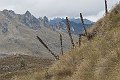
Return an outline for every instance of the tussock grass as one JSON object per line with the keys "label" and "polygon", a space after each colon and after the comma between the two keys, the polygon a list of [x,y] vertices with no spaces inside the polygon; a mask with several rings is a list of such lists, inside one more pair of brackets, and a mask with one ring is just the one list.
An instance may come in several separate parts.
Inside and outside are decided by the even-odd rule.
{"label": "tussock grass", "polygon": [[[85,46],[80,49],[78,49],[72,50],[61,58],[60,61],[56,62],[48,71],[49,71],[49,74],[53,76],[51,79],[52,80],[119,80],[120,78],[120,66],[119,68],[120,62],[120,34],[119,29],[120,29],[119,27],[117,28],[107,32],[106,33],[103,37],[98,36],[94,38],[94,41],[88,42],[88,46]],[[62,75],[58,75],[61,74],[62,72]]]}
{"label": "tussock grass", "polygon": [[70,51],[60,58],[60,60],[56,62],[56,63],[52,65],[48,71],[49,75],[51,75],[53,76],[49,79],[52,80],[120,80],[120,66],[119,68],[120,62],[120,24],[119,26],[120,20],[120,4],[118,4],[108,15],[101,19],[94,25],[93,26],[91,32],[97,32],[97,34],[93,39],[93,40],[85,42],[85,45],[81,46],[81,48],[78,48]]}
{"label": "tussock grass", "polygon": [[30,75],[25,76],[13,77],[16,78],[12,80],[120,80],[120,23],[120,4],[118,4],[108,15],[101,19],[94,25],[90,31],[91,32],[97,32],[96,36],[90,41],[86,41],[86,39],[82,44],[81,48],[72,49],[64,55],[60,57],[60,58],[61,59],[56,62],[49,68],[41,73],[37,72]]}

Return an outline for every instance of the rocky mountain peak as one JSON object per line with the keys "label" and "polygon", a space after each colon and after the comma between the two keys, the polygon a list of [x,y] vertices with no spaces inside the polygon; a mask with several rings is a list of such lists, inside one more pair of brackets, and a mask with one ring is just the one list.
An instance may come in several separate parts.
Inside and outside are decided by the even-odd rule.
{"label": "rocky mountain peak", "polygon": [[16,15],[14,11],[5,9],[5,10],[2,11],[3,14],[7,16],[7,18],[12,20],[13,19],[17,16]]}
{"label": "rocky mountain peak", "polygon": [[11,10],[4,9],[2,12],[8,14],[14,14],[15,16],[15,12]]}
{"label": "rocky mountain peak", "polygon": [[33,15],[28,11],[26,11],[25,15],[29,17]]}
{"label": "rocky mountain peak", "polygon": [[40,23],[39,19],[38,19],[32,15],[29,11],[26,11],[26,13],[20,16],[20,21],[27,26],[33,29],[37,29],[40,28]]}

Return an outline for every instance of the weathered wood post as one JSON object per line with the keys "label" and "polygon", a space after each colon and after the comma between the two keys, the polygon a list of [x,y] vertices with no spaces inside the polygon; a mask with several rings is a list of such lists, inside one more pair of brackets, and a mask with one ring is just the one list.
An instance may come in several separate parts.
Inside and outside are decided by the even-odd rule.
{"label": "weathered wood post", "polygon": [[54,54],[48,47],[42,40],[40,37],[36,36],[37,38],[43,45],[55,58],[55,59],[59,60],[59,56]]}
{"label": "weathered wood post", "polygon": [[107,2],[107,0],[105,0],[105,10],[106,16],[108,13]]}
{"label": "weathered wood post", "polygon": [[60,38],[61,50],[61,55],[63,55],[63,46],[62,39],[62,35],[60,33]]}
{"label": "weathered wood post", "polygon": [[81,20],[85,33],[86,37],[87,35],[87,30],[86,30],[83,18],[82,13],[80,13],[80,16]]}
{"label": "weathered wood post", "polygon": [[69,35],[71,42],[73,48],[75,48],[74,42],[70,31],[70,26],[69,21],[67,16],[66,18],[66,23],[67,31]]}

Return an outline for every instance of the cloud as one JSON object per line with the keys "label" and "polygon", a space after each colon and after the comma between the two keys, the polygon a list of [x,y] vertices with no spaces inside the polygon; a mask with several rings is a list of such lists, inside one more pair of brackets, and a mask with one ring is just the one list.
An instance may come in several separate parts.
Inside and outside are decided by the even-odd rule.
{"label": "cloud", "polygon": [[94,15],[85,16],[85,18],[95,22],[105,15],[105,13],[104,15],[105,11],[100,11],[98,14]]}
{"label": "cloud", "polygon": [[[63,17],[67,16],[72,17],[78,17],[80,12],[81,12],[86,16],[89,18],[91,16],[95,21],[95,17],[96,19],[101,16],[100,15],[101,11],[104,11],[104,0],[0,0],[1,1],[0,4],[0,8],[1,10],[6,9],[11,9],[18,13],[22,14],[26,12],[25,11],[29,10],[31,13],[37,17],[41,16],[45,16],[45,15],[51,18],[59,16],[57,17]],[[109,6],[108,4],[109,10],[112,6],[113,5],[119,1],[120,0],[108,0],[108,1]]]}

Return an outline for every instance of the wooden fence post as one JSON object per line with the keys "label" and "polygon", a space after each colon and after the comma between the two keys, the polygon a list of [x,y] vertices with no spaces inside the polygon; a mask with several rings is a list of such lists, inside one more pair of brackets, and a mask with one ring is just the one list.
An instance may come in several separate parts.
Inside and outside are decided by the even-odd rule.
{"label": "wooden fence post", "polygon": [[60,39],[61,49],[61,53],[63,56],[63,46],[62,39],[62,35],[60,33]]}
{"label": "wooden fence post", "polygon": [[87,35],[87,30],[86,30],[83,18],[82,13],[80,13],[80,16],[81,20],[85,33],[86,37]]}
{"label": "wooden fence post", "polygon": [[42,40],[41,38],[37,36],[37,38],[43,45],[55,58],[55,59],[59,60],[59,56],[54,54],[48,47]]}
{"label": "wooden fence post", "polygon": [[72,47],[75,48],[74,42],[70,31],[70,26],[69,22],[68,17],[66,17],[66,21],[67,31],[71,40]]}
{"label": "wooden fence post", "polygon": [[105,0],[105,10],[106,16],[108,13],[107,2],[107,0]]}

